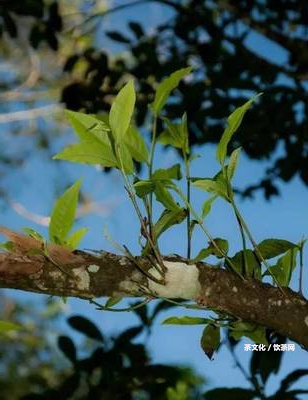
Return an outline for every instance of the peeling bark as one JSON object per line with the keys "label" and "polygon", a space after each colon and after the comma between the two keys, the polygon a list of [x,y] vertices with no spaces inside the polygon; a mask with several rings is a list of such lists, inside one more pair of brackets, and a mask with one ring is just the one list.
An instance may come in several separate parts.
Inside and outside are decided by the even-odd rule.
{"label": "peeling bark", "polygon": [[[72,252],[60,246],[48,245],[44,253],[44,244],[32,238],[11,231],[0,227],[0,231],[14,243],[12,250],[0,253],[0,287],[16,289],[52,295],[91,299],[106,296],[145,296],[140,287],[147,288],[158,297],[181,298],[195,301],[200,305],[232,315],[245,321],[266,326],[295,341],[307,350],[308,346],[308,301],[304,297],[288,288],[283,288],[283,293],[279,288],[254,280],[242,280],[232,273],[222,269],[213,268],[206,264],[188,265],[187,260],[179,257],[164,257],[164,262],[167,269],[164,285],[151,281],[129,258],[105,252],[95,254],[79,251]],[[148,258],[137,257],[138,263],[146,273],[155,276],[156,271]]]}

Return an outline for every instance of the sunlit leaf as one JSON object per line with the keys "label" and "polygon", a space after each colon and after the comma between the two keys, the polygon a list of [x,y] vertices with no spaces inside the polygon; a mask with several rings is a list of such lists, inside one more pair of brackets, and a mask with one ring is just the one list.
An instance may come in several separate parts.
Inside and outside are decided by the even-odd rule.
{"label": "sunlit leaf", "polygon": [[174,179],[178,180],[182,178],[181,169],[181,168],[180,164],[176,164],[172,166],[172,167],[164,169],[159,169],[154,172],[151,179],[154,180],[165,180]]}
{"label": "sunlit leaf", "polygon": [[147,162],[149,157],[148,153],[148,149],[144,140],[139,132],[135,127],[131,126],[128,129],[127,136],[126,134],[124,140],[129,151],[131,155],[134,159],[135,160],[139,162]]}
{"label": "sunlit leaf", "polygon": [[66,191],[56,202],[53,208],[49,228],[49,236],[51,241],[55,243],[64,244],[70,231],[72,227],[74,222],[79,193],[81,185],[81,181],[79,180]]}
{"label": "sunlit leaf", "polygon": [[236,109],[228,118],[227,122],[227,126],[217,147],[216,157],[220,164],[223,166],[225,162],[227,151],[227,147],[232,137],[239,127],[246,112],[250,108],[252,104],[261,94],[255,96],[248,101],[242,106]]}
{"label": "sunlit leaf", "polygon": [[237,167],[239,160],[241,149],[242,148],[237,148],[231,153],[228,164],[227,169],[227,174],[229,181],[231,181],[233,177]]}
{"label": "sunlit leaf", "polygon": [[155,94],[154,102],[152,103],[151,107],[155,115],[158,115],[164,106],[172,90],[176,88],[179,84],[180,80],[191,72],[193,68],[191,66],[186,68],[180,69],[176,71],[160,83],[157,87]]}
{"label": "sunlit leaf", "polygon": [[117,167],[117,161],[115,157],[112,149],[110,145],[103,144],[97,141],[81,141],[80,143],[74,144],[66,147],[59,153],[54,156],[53,159],[65,160],[73,162],[89,164],[97,164],[101,165],[105,167]]}
{"label": "sunlit leaf", "polygon": [[110,129],[108,125],[103,121],[103,119],[98,116],[91,115],[73,111],[69,110],[65,110],[65,114],[69,121],[76,134],[81,140],[90,141],[94,137],[105,144],[108,139],[107,134]]}
{"label": "sunlit leaf", "polygon": [[116,141],[120,142],[125,136],[127,132],[130,125],[134,109],[135,103],[135,93],[133,80],[130,80],[119,92],[116,97],[112,104],[111,109],[109,115],[109,123],[113,134]]}
{"label": "sunlit leaf", "polygon": [[203,220],[209,213],[210,213],[212,204],[216,200],[218,196],[216,195],[215,195],[206,200],[203,204],[202,208],[202,212],[201,216]]}
{"label": "sunlit leaf", "polygon": [[71,235],[66,241],[66,246],[73,250],[77,249],[84,235],[88,232],[88,228],[80,228]]}
{"label": "sunlit leaf", "polygon": [[143,198],[150,193],[154,192],[155,186],[155,182],[146,180],[146,181],[141,180],[141,181],[136,182],[134,185],[135,190],[138,197]]}
{"label": "sunlit leaf", "polygon": [[24,227],[23,230],[27,235],[41,242],[44,242],[44,237],[36,231],[34,229],[26,227]]}

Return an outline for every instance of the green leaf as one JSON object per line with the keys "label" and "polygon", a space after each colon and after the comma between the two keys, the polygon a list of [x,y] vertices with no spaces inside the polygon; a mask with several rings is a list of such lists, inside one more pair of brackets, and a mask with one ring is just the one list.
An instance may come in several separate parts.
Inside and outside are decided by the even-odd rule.
{"label": "green leaf", "polygon": [[128,130],[127,134],[124,139],[126,145],[131,155],[134,159],[135,160],[139,162],[148,162],[148,149],[146,145],[144,140],[137,129],[131,125],[128,129]]}
{"label": "green leaf", "polygon": [[166,129],[161,133],[157,139],[157,141],[163,144],[167,145],[171,145],[174,147],[182,149],[182,152],[189,153],[189,139],[187,123],[187,117],[186,112],[182,118],[182,122],[179,124],[171,123],[167,118],[163,118],[166,124]]}
{"label": "green leaf", "polygon": [[24,227],[23,230],[26,234],[32,238],[36,239],[36,240],[41,242],[44,243],[45,241],[43,236],[33,229],[32,228]]}
{"label": "green leaf", "polygon": [[276,265],[270,268],[270,270],[275,277],[278,282],[281,286],[288,286],[290,282],[293,270],[295,269],[296,265],[296,257],[299,250],[299,248],[298,247],[294,247],[286,252],[282,257],[278,260]]}
{"label": "green leaf", "polygon": [[157,238],[164,232],[172,226],[178,224],[180,224],[186,217],[186,210],[183,208],[179,208],[178,210],[174,210],[172,211],[168,210],[164,210],[164,211],[154,226],[154,233],[156,238]]}
{"label": "green leaf", "polygon": [[209,324],[204,330],[201,339],[201,346],[203,350],[210,360],[211,360],[214,353],[217,349],[220,343],[220,328],[217,327],[213,325]]}
{"label": "green leaf", "polygon": [[202,208],[202,213],[201,218],[203,219],[210,213],[212,204],[216,200],[218,196],[216,195],[215,195],[211,197],[204,202]]}
{"label": "green leaf", "polygon": [[150,181],[146,180],[141,180],[134,183],[134,186],[137,197],[143,198],[147,195],[153,192],[154,192],[155,186],[155,182]]}
{"label": "green leaf", "polygon": [[135,103],[135,93],[133,80],[130,80],[120,91],[116,97],[111,107],[109,115],[109,122],[115,141],[120,142],[125,136],[127,132],[130,125],[134,109]]}
{"label": "green leaf", "polygon": [[[197,256],[193,259],[193,262],[198,262],[206,258],[211,255],[215,255],[218,258],[223,258],[222,254],[216,248],[211,242],[209,242],[209,246],[206,248],[201,249]],[[227,254],[229,247],[228,241],[224,239],[220,238],[215,238],[213,239],[217,246],[221,249],[224,254]]]}
{"label": "green leaf", "polygon": [[49,236],[51,241],[55,243],[61,244],[65,244],[65,242],[74,222],[78,199],[78,197],[81,185],[81,181],[79,179],[75,184],[70,187],[56,202],[53,208],[49,228]]}
{"label": "green leaf", "polygon": [[195,263],[199,262],[208,257],[211,255],[212,255],[212,249],[208,248],[204,248],[200,250],[198,254],[192,261],[194,263]]}
{"label": "green leaf", "polygon": [[244,336],[250,339],[255,343],[268,345],[268,342],[266,338],[266,331],[264,327],[251,323],[244,322],[240,321],[236,321],[230,326],[229,335],[230,336],[237,340]]}
{"label": "green leaf", "polygon": [[162,324],[167,325],[165,324],[171,325],[169,324],[176,325],[194,325],[207,324],[213,321],[207,318],[195,317],[185,316],[181,316],[183,317],[170,317],[164,320]]}
{"label": "green leaf", "polygon": [[0,243],[0,248],[2,248],[8,251],[9,251],[9,252],[14,250],[14,243],[11,241],[6,241],[8,242]]}
{"label": "green leaf", "polygon": [[204,396],[204,400],[252,400],[256,398],[258,394],[254,391],[249,389],[237,388],[216,388],[205,393]]}
{"label": "green leaf", "polygon": [[121,162],[120,161],[119,159],[118,164],[118,168],[121,168],[121,164],[122,163],[124,170],[125,173],[128,174],[132,174],[134,171],[134,167],[132,157],[130,152],[127,146],[123,143],[121,143],[120,145],[119,143],[118,150],[119,158],[121,158]]}
{"label": "green leaf", "polygon": [[66,241],[66,246],[72,250],[73,250],[77,249],[84,235],[88,232],[88,228],[80,228],[80,229],[74,232]]}
{"label": "green leaf", "polygon": [[108,297],[110,298],[106,301],[105,306],[106,307],[110,308],[122,301],[123,298],[121,297]]}
{"label": "green leaf", "polygon": [[171,74],[171,75],[160,83],[157,87],[155,95],[154,101],[151,106],[153,111],[156,116],[158,115],[164,106],[172,90],[178,86],[181,79],[192,71],[193,67],[189,67],[180,69]]}
{"label": "green leaf", "polygon": [[164,207],[168,210],[174,210],[176,211],[180,209],[179,205],[175,202],[172,196],[168,190],[164,187],[163,183],[159,182],[156,182],[154,192],[155,192],[156,200],[164,205]]}
{"label": "green leaf", "polygon": [[242,106],[238,108],[228,117],[227,122],[227,126],[217,147],[217,151],[216,155],[217,159],[222,166],[224,165],[227,152],[227,147],[232,137],[239,127],[246,112],[250,108],[252,104],[261,94],[255,96],[248,101]]}
{"label": "green leaf", "polygon": [[212,193],[223,198],[228,201],[229,201],[228,189],[228,184],[223,174],[223,171],[221,171],[215,175],[213,179],[207,178],[202,179],[198,178],[191,178],[192,184],[196,187],[207,192]]}
{"label": "green leaf", "polygon": [[258,243],[258,247],[262,255],[265,259],[269,259],[277,256],[284,253],[289,250],[295,247],[297,247],[297,245],[293,243],[286,240],[278,239],[264,239],[259,245]]}
{"label": "green leaf", "polygon": [[110,130],[109,126],[98,116],[96,116],[68,110],[64,111],[68,119],[77,136],[82,140],[89,141],[94,137],[105,144],[108,139],[107,134]]}
{"label": "green leaf", "polygon": [[17,331],[22,329],[22,326],[14,322],[4,320],[0,320],[0,333],[4,333],[12,331]]}
{"label": "green leaf", "polygon": [[180,164],[176,164],[171,167],[166,169],[159,169],[154,172],[151,179],[154,180],[166,180],[173,179],[180,180],[182,177]]}
{"label": "green leaf", "polygon": [[117,161],[114,155],[111,145],[107,145],[99,142],[100,141],[86,141],[84,140],[79,143],[71,145],[66,147],[59,153],[54,156],[53,159],[57,159],[80,163],[91,164],[97,164],[101,165],[105,167],[117,167]]}
{"label": "green leaf", "polygon": [[[245,251],[240,251],[235,254],[231,259],[232,262],[237,271],[241,274],[243,274],[247,277],[255,278],[256,279],[260,279],[261,277],[261,267],[257,257],[256,256],[254,252],[250,249],[246,249]],[[245,259],[246,261],[246,272],[244,267],[245,265]]]}
{"label": "green leaf", "polygon": [[230,181],[231,181],[233,177],[237,167],[241,150],[241,148],[237,148],[232,152],[230,156],[229,161],[227,168],[227,176],[229,180]]}
{"label": "green leaf", "polygon": [[[164,210],[157,222],[155,223],[153,228],[154,234],[155,239],[157,240],[161,235],[164,232],[171,227],[177,224],[179,224],[185,220],[186,216],[187,216],[185,208],[180,208],[177,210]],[[143,248],[142,255],[146,255],[149,252],[150,248],[148,243],[144,249]]]}

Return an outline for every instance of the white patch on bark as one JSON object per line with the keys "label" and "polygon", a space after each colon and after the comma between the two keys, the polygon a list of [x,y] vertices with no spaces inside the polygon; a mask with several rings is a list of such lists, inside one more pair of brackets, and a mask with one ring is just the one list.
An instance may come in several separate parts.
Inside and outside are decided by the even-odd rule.
{"label": "white patch on bark", "polygon": [[141,284],[142,278],[142,273],[137,270],[135,270],[132,274],[123,281],[119,283],[119,290],[122,291],[120,290],[124,291],[124,294],[128,294],[126,293],[128,292],[132,294],[136,293],[139,289],[138,282],[140,282]]}
{"label": "white patch on bark", "polygon": [[93,273],[97,273],[99,270],[100,268],[101,267],[95,264],[92,264],[87,267],[88,272]]}
{"label": "white patch on bark", "polygon": [[90,288],[90,278],[89,274],[85,268],[84,267],[80,267],[78,268],[72,269],[73,274],[78,278],[77,281],[77,288],[82,291],[88,291]]}
{"label": "white patch on bark", "polygon": [[[182,262],[163,261],[167,269],[165,277],[165,285],[158,284],[149,279],[148,280],[149,289],[159,297],[189,299],[196,299],[201,290],[201,286],[199,282],[199,271],[196,265],[188,265]],[[148,272],[156,278],[160,279],[161,277],[158,271],[153,267]]]}
{"label": "white patch on bark", "polygon": [[232,286],[232,291],[236,293],[238,292],[238,289],[235,285],[233,288]]}

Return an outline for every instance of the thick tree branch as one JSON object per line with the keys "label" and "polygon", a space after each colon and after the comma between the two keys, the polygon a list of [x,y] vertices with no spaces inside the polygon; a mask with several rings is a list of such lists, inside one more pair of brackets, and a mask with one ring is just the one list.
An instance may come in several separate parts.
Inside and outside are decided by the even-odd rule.
{"label": "thick tree branch", "polygon": [[72,252],[60,246],[52,245],[45,246],[37,240],[0,227],[0,231],[12,242],[11,250],[0,253],[0,287],[9,288],[61,296],[70,296],[90,299],[105,296],[144,296],[144,288],[157,297],[186,299],[195,301],[200,305],[226,313],[246,321],[266,326],[295,341],[308,350],[308,301],[302,296],[287,288],[282,291],[270,285],[253,280],[245,281],[240,279],[234,274],[225,270],[214,268],[206,264],[188,265],[185,259],[178,257],[165,257],[164,262],[167,269],[164,285],[153,282],[141,270],[158,278],[157,271],[149,259],[140,257],[136,258],[141,269],[129,258],[106,252],[92,254],[80,251]]}

